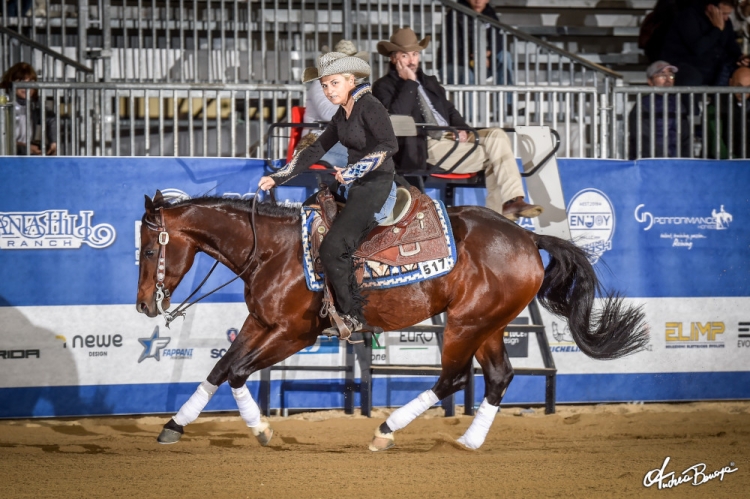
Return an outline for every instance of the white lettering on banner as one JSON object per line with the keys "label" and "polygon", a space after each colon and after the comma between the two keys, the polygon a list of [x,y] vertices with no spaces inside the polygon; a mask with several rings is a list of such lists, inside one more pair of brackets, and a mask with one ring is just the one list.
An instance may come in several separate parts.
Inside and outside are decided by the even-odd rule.
{"label": "white lettering on banner", "polygon": [[[634,211],[634,218],[638,223],[645,224],[644,231],[648,231],[656,225],[666,225],[691,226],[701,230],[727,230],[733,220],[733,216],[725,210],[724,205],[720,205],[720,210],[713,209],[710,217],[666,216],[654,216],[652,213],[645,210],[645,204],[639,204]],[[706,239],[707,235],[703,233],[695,233],[689,234],[685,232],[674,233],[668,232],[664,232],[659,235],[659,239],[667,239],[672,240],[671,247],[675,247],[691,249],[696,240]]]}
{"label": "white lettering on banner", "polygon": [[666,488],[673,488],[685,483],[689,483],[694,486],[698,486],[717,478],[723,481],[725,475],[731,473],[736,472],[739,468],[734,468],[735,463],[730,461],[729,466],[725,466],[719,470],[706,474],[706,465],[701,463],[691,466],[681,473],[681,476],[675,476],[675,472],[664,473],[671,457],[666,457],[661,468],[655,469],[646,473],[643,480],[644,487],[650,487],[656,484],[659,490]]}
{"label": "white lettering on banner", "polygon": [[614,207],[605,193],[593,188],[587,188],[576,193],[567,208],[571,236],[576,245],[585,250],[591,263],[595,264],[605,252],[612,249],[612,240],[615,230],[615,218]]}
{"label": "white lettering on banner", "polygon": [[92,225],[94,211],[88,210],[80,211],[78,215],[69,214],[68,210],[55,209],[38,212],[0,212],[0,249],[79,249],[83,243],[93,248],[101,249],[110,245],[114,242],[116,235],[114,227],[109,224]]}

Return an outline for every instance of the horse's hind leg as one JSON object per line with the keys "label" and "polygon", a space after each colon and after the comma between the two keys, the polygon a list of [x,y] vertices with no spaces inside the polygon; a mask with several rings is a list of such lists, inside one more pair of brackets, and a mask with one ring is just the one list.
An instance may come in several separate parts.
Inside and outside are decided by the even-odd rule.
{"label": "horse's hind leg", "polygon": [[440,376],[433,388],[422,393],[416,398],[405,405],[395,410],[383,424],[375,431],[375,435],[369,447],[370,451],[377,451],[389,449],[394,446],[394,432],[405,427],[420,415],[439,401],[464,387],[469,379],[472,356],[471,350],[467,350],[465,344],[461,347],[454,342],[448,342],[451,335],[445,334],[446,342],[443,349],[442,358],[442,370]]}
{"label": "horse's hind leg", "polygon": [[[499,332],[494,334],[483,343],[475,354],[479,363],[482,367],[485,381],[485,396],[470,426],[458,442],[471,449],[477,449],[483,444],[496,415],[499,409],[499,405],[513,377],[513,371],[503,341],[503,328],[500,328]],[[472,403],[472,400],[465,403]]]}

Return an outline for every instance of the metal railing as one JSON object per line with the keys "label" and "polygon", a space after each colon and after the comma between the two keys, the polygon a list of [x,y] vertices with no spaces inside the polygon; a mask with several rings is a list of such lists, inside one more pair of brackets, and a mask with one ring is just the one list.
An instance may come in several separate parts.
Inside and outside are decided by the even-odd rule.
{"label": "metal railing", "polygon": [[[375,75],[381,75],[388,71],[388,58],[376,55],[376,45],[379,40],[387,40],[396,28],[409,26],[421,37],[431,34],[432,42],[423,53],[423,69],[429,74],[438,74],[443,83],[490,85],[505,84],[524,85],[593,86],[601,89],[613,87],[620,74],[510,26],[479,14],[467,7],[450,0],[420,0],[406,2],[397,0],[354,0],[353,10],[352,37],[357,40],[359,49],[375,53],[371,61]],[[487,70],[476,77],[475,60]],[[489,52],[493,57],[480,56]]]}
{"label": "metal railing", "polygon": [[[42,80],[51,81],[75,79],[75,74],[71,72],[73,64],[66,62],[67,70],[62,71],[54,65],[48,67],[49,59],[73,61],[85,68],[87,60],[87,37],[89,0],[49,0],[36,6],[34,0],[9,0],[0,4],[0,27],[2,31],[0,37],[0,71],[3,73],[16,62],[27,62],[34,66]],[[104,11],[100,6],[98,12]],[[97,80],[101,73],[96,74]]]}
{"label": "metal railing", "polygon": [[445,89],[459,112],[464,116],[468,124],[476,128],[530,126],[549,126],[560,134],[561,143],[556,157],[585,157],[600,158],[607,157],[607,149],[602,147],[600,137],[607,137],[607,117],[599,106],[603,95],[595,88],[587,87],[525,86],[492,86],[446,85]]}
{"label": "metal railing", "polygon": [[[440,74],[443,83],[596,86],[602,88],[610,87],[621,75],[569,52],[447,0],[47,0],[46,16],[9,16],[6,3],[0,8],[1,26],[12,27],[25,36],[83,64],[94,66],[100,81],[205,83],[299,83],[304,68],[313,65],[324,47],[330,49],[342,38],[355,40],[360,50],[369,51],[374,80],[388,70],[388,59],[376,53],[376,43],[387,40],[395,29],[409,25],[420,35],[431,35],[433,42],[424,53],[423,68],[428,74]],[[486,24],[490,26],[489,46],[503,45],[502,53],[490,58],[489,81],[483,73],[472,82],[474,69],[468,65],[450,64],[450,61],[484,61],[489,40],[484,36]],[[459,37],[465,50],[458,54]],[[474,33],[470,44],[469,31]]]}
{"label": "metal railing", "polygon": [[603,137],[612,151],[611,157],[621,159],[668,157],[729,159],[750,157],[750,124],[750,104],[747,100],[748,93],[737,87],[618,87],[614,91],[609,122],[610,132]]}
{"label": "metal railing", "polygon": [[[46,138],[48,114],[54,111],[56,118],[54,134],[59,155],[112,156],[261,157],[266,131],[269,124],[283,119],[292,106],[304,101],[304,85],[227,84],[223,85],[173,83],[168,88],[158,83],[91,83],[15,82],[14,88],[36,89],[41,103],[39,124],[41,136]],[[26,109],[27,136],[34,136],[31,111]]]}
{"label": "metal railing", "polygon": [[27,62],[34,67],[40,80],[47,81],[74,81],[91,80],[95,79],[94,70],[36,41],[6,27],[0,25],[0,45],[2,49],[0,57],[0,74],[4,74],[10,67],[19,62]]}
{"label": "metal railing", "polygon": [[[39,95],[38,116],[33,118],[31,108],[25,109],[26,137],[39,137],[43,149],[48,126],[54,127],[51,136],[57,140],[57,154],[97,156],[182,156],[285,157],[288,137],[275,137],[268,152],[265,147],[267,130],[270,124],[286,120],[291,107],[304,104],[306,88],[303,84],[197,84],[42,82],[15,82],[10,95],[14,98],[16,89],[35,89]],[[713,158],[750,158],[750,105],[739,87],[616,87],[611,97],[591,87],[446,85],[446,91],[458,110],[472,127],[548,126],[560,133],[561,143],[557,157],[630,159],[654,157]]]}
{"label": "metal railing", "polygon": [[[527,125],[549,126],[559,133],[561,141],[557,157],[606,157],[606,150],[599,146],[601,137],[607,135],[607,129],[602,125],[608,122],[599,105],[600,95],[594,87],[564,87],[530,86],[526,87],[447,85],[446,90],[449,97],[468,123],[475,128],[498,127],[510,128]],[[287,157],[288,134],[274,134],[268,137],[269,143],[265,157],[277,159]],[[517,135],[512,133],[511,138],[515,149]],[[509,101],[513,102],[511,106],[505,105]]]}

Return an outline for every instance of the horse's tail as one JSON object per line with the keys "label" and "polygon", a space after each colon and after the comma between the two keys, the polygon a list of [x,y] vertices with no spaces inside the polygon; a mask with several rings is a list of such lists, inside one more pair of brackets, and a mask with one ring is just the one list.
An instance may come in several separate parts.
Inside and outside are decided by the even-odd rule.
{"label": "horse's tail", "polygon": [[551,312],[567,319],[569,328],[576,343],[582,351],[592,358],[601,359],[611,359],[618,358],[642,349],[648,344],[648,332],[641,307],[632,307],[624,305],[621,297],[616,293],[607,293],[601,310],[594,312],[593,305],[596,292],[601,289],[594,269],[583,250],[570,242],[556,237],[540,235],[535,235],[537,246],[550,254],[550,263],[546,268],[543,282],[537,296],[542,305]]}

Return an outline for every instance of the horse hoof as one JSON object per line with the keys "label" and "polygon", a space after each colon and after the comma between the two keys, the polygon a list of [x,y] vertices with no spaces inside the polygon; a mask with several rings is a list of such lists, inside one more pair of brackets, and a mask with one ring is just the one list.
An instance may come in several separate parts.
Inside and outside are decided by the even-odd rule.
{"label": "horse hoof", "polygon": [[260,424],[254,427],[251,427],[252,432],[257,439],[261,446],[268,446],[273,436],[274,432],[273,430],[267,422],[261,422]]}
{"label": "horse hoof", "polygon": [[178,442],[183,435],[177,431],[165,428],[161,432],[157,439],[158,443],[163,444],[173,444]]}
{"label": "horse hoof", "polygon": [[371,442],[368,447],[370,451],[374,452],[383,451],[392,448],[395,444],[393,433],[381,433],[379,429],[376,429],[375,434]]}
{"label": "horse hoof", "polygon": [[172,444],[178,442],[182,436],[184,432],[183,427],[175,422],[173,419],[170,419],[168,423],[165,424],[160,434],[157,439],[157,442],[161,444]]}

